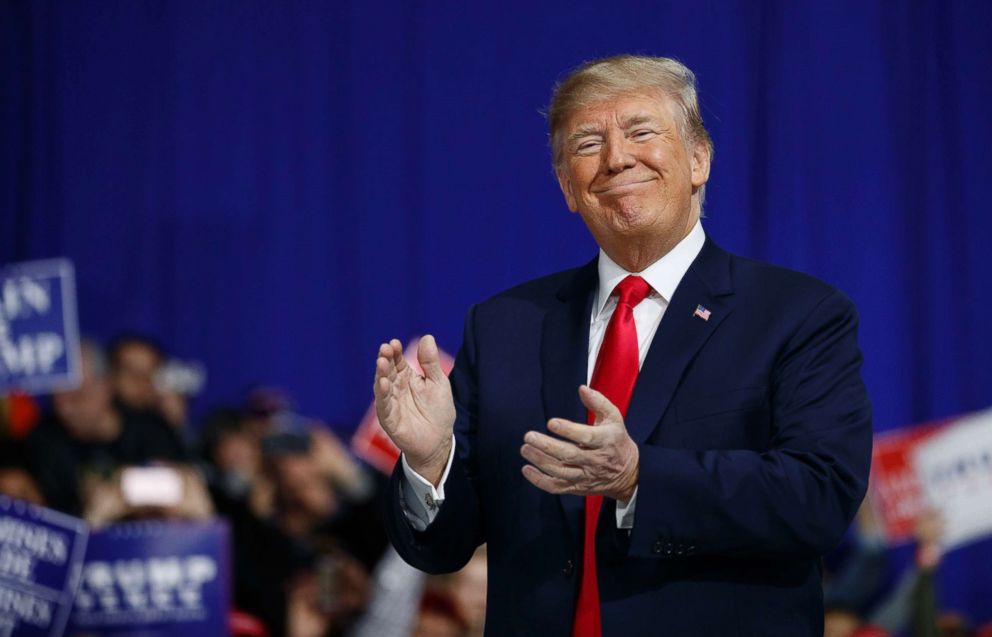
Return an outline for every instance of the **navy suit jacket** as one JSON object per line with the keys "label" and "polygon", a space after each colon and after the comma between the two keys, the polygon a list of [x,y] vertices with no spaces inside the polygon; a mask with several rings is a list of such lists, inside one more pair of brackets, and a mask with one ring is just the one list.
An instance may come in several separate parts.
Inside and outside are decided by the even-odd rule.
{"label": "navy suit jacket", "polygon": [[[821,555],[836,544],[852,519],[866,490],[871,448],[870,404],[861,378],[856,309],[842,293],[808,276],[728,254],[708,239],[672,297],[640,372],[624,422],[640,451],[639,487],[632,531],[616,529],[615,502],[606,498],[595,538],[604,636],[802,636],[823,634]],[[472,308],[467,317],[464,340],[450,377],[456,401],[456,453],[445,487],[446,500],[425,532],[414,531],[401,510],[402,468],[394,472],[386,511],[388,532],[401,555],[413,566],[432,573],[458,570],[480,542],[488,542],[489,571],[487,636],[569,637],[580,574],[584,498],[546,494],[522,478],[520,449],[527,430],[544,430],[551,416],[585,422],[586,414],[576,391],[586,380],[591,305],[597,289],[596,260],[585,266],[525,283]],[[708,321],[693,315],[698,304],[712,311]]]}

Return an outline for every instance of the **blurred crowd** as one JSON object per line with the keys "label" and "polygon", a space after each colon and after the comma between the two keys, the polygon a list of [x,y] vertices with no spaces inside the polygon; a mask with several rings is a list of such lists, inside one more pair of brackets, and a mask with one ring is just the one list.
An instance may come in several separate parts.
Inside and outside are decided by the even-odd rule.
{"label": "blurred crowd", "polygon": [[76,516],[98,529],[118,521],[145,519],[196,520],[224,519],[230,527],[233,601],[230,617],[232,635],[258,637],[474,637],[482,634],[486,597],[486,559],[484,546],[461,572],[443,577],[430,577],[407,566],[388,545],[380,513],[380,500],[388,478],[353,456],[328,425],[296,414],[286,394],[270,388],[253,389],[240,404],[212,409],[201,422],[189,423],[188,388],[154,339],[127,333],[104,345],[87,339],[82,342],[80,386],[45,397],[0,394],[0,493]]}
{"label": "blurred crowd", "polygon": [[845,544],[829,557],[824,579],[825,637],[992,637],[992,622],[976,628],[970,618],[953,611],[940,609],[935,578],[943,558],[942,539],[944,527],[942,519],[936,511],[926,509],[917,516],[914,535],[913,557],[910,563],[893,572],[892,555],[870,503],[867,499],[860,509]]}
{"label": "blurred crowd", "polygon": [[[105,346],[89,340],[82,343],[82,376],[80,386],[38,400],[18,393],[0,397],[0,493],[81,517],[94,528],[133,519],[226,520],[231,530],[233,581],[232,635],[250,637],[477,637],[482,635],[486,603],[486,554],[484,545],[462,571],[445,577],[428,576],[407,566],[388,545],[380,517],[380,502],[387,477],[355,458],[328,425],[295,414],[285,393],[264,387],[250,392],[241,404],[214,409],[194,427],[189,421],[188,394],[197,383],[184,382],[154,339],[128,333]],[[941,520],[934,512],[923,513],[917,523],[915,560],[892,582],[890,556],[869,506],[863,505],[846,545],[827,564],[825,581],[825,637],[992,637],[992,625],[972,627],[969,618],[939,609],[933,580],[941,562]]]}

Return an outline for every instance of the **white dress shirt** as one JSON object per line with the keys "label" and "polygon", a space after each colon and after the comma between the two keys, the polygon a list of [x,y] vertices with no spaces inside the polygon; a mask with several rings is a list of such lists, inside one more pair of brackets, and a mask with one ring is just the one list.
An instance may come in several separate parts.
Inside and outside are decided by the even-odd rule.
{"label": "white dress shirt", "polygon": [[[650,293],[633,311],[639,346],[639,366],[643,365],[648,350],[677,286],[702,248],[705,241],[705,234],[698,220],[687,236],[665,255],[639,273],[628,273],[601,250],[598,261],[599,284],[590,319],[587,384],[591,378],[608,323],[617,306],[617,298],[613,293],[614,288],[629,274],[639,274],[653,288]],[[454,443],[439,485],[435,486],[411,469],[404,456],[401,460],[406,479],[403,486],[404,512],[413,527],[421,532],[432,522],[444,500],[444,487],[455,451]],[[633,497],[626,503],[617,502],[617,529],[632,529],[637,493],[636,487]]]}

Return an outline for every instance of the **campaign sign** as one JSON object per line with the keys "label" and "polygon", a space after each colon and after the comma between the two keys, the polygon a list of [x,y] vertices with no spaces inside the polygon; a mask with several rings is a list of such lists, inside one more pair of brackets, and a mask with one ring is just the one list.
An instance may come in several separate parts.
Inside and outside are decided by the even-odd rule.
{"label": "campaign sign", "polygon": [[[392,442],[379,423],[374,402],[370,406],[350,442],[353,453],[387,475],[391,473],[396,462],[400,456],[400,451]],[[407,345],[404,351],[404,358],[417,374],[424,374],[417,359],[417,346],[420,338],[414,338]],[[438,348],[440,365],[445,373],[449,374],[454,364],[454,359],[446,352]]]}
{"label": "campaign sign", "polygon": [[879,523],[880,531],[887,542],[893,545],[912,541],[917,518],[926,508],[922,488],[913,461],[916,449],[948,424],[946,420],[885,432],[874,437],[868,501]]}
{"label": "campaign sign", "polygon": [[61,637],[72,606],[73,596],[79,581],[88,532],[83,521],[59,513],[0,495],[0,637]]}
{"label": "campaign sign", "polygon": [[222,521],[195,523],[154,521],[118,523],[92,535],[66,637],[119,637],[138,635],[145,637],[214,637],[228,634],[229,587],[228,528]]}
{"label": "campaign sign", "polygon": [[76,386],[79,381],[79,341],[73,264],[67,259],[52,259],[7,265],[0,269],[0,391],[7,389],[20,389],[33,393],[44,393]]}
{"label": "campaign sign", "polygon": [[943,546],[948,549],[992,535],[992,409],[958,419],[917,449],[914,456],[915,466],[928,506],[939,511],[944,523]]}

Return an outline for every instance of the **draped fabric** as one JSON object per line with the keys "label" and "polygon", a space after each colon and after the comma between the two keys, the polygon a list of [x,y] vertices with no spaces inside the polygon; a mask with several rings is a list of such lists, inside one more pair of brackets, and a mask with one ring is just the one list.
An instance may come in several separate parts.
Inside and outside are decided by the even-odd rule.
{"label": "draped fabric", "polygon": [[879,431],[992,405],[992,294],[989,259],[992,188],[992,2],[960,0],[800,2],[751,1],[507,2],[102,1],[6,0],[0,8],[0,262],[66,255],[76,262],[82,330],[101,338],[125,329],[155,334],[177,355],[202,360],[210,370],[209,386],[198,406],[239,399],[248,385],[261,382],[289,388],[301,410],[350,428],[369,405],[374,352],[380,340],[432,331],[449,352],[457,348],[467,307],[514,283],[590,260],[596,249],[577,216],[568,213],[550,169],[542,110],[556,78],[585,59],[624,51],[676,56],[697,72],[704,116],[717,148],[706,204],[705,230],[729,250],[810,273],[843,289],[861,310],[864,369]]}

